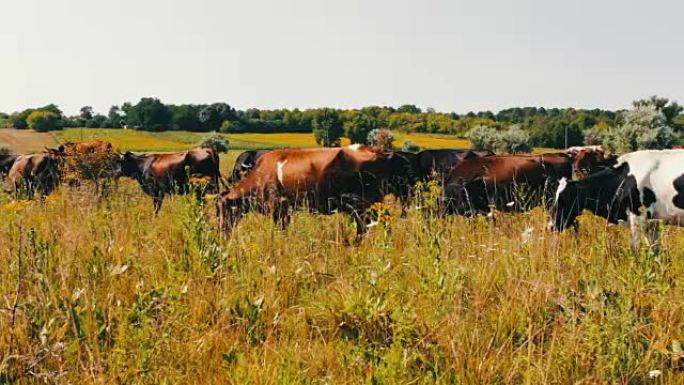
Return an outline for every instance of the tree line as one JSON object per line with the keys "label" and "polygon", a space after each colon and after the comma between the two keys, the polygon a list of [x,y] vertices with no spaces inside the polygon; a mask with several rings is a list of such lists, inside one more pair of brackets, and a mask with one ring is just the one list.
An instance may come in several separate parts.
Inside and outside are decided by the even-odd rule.
{"label": "tree line", "polygon": [[[106,114],[96,113],[91,106],[82,106],[78,115],[67,116],[54,104],[7,114],[0,112],[0,127],[10,127],[40,131],[58,130],[67,127],[106,128],[125,128],[153,131],[177,130],[231,133],[255,132],[260,133],[313,132],[319,144],[330,146],[337,145],[342,137],[348,137],[352,142],[359,143],[367,142],[370,132],[379,128],[400,132],[442,134],[466,137],[483,128],[502,134],[513,129],[518,136],[523,132],[533,146],[556,148],[584,144],[588,133],[601,133],[624,124],[628,112],[597,109],[526,107],[507,108],[496,113],[490,111],[470,112],[463,114],[438,112],[431,108],[425,109],[409,104],[397,107],[371,106],[358,109],[283,109],[265,110],[252,108],[239,111],[227,103],[166,105],[156,98],[146,97],[134,104],[128,102],[111,107]],[[684,117],[681,106],[664,98],[654,97],[634,101],[634,107],[652,106],[663,117],[662,121],[676,133],[684,131]]]}

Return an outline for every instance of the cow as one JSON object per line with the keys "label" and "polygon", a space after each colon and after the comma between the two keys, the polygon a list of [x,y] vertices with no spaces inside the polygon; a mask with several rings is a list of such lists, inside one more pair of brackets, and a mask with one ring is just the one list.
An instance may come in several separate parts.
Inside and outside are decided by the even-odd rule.
{"label": "cow", "polygon": [[220,173],[220,164],[219,157],[215,150],[210,148],[196,148],[188,151],[187,153],[186,162],[190,176],[207,177],[211,179],[206,192],[218,193],[219,185],[222,181]]}
{"label": "cow", "polygon": [[7,154],[4,154],[0,155],[0,178],[1,180],[3,176],[7,175],[9,171],[18,157],[18,155]]}
{"label": "cow", "polygon": [[502,211],[522,211],[537,203],[536,199],[549,200],[553,190],[552,185],[563,177],[571,177],[572,159],[569,155],[561,153],[550,153],[537,155],[497,155],[465,159],[448,174],[445,183],[444,196],[446,203],[446,213],[466,215],[491,214],[492,207]]}
{"label": "cow", "polygon": [[43,196],[49,195],[58,185],[60,180],[59,163],[59,158],[51,154],[45,153],[18,155],[8,173],[8,179],[13,188],[13,193],[16,200],[20,199],[20,191],[25,190],[28,199],[33,199],[37,190]]}
{"label": "cow", "polygon": [[600,146],[586,146],[582,147],[579,146],[566,149],[566,153],[573,158],[572,171],[573,169],[572,178],[575,180],[579,180],[585,178],[591,174],[613,165],[617,162],[617,156],[608,153]]}
{"label": "cow", "polygon": [[392,169],[397,161],[396,154],[366,146],[352,145],[338,148],[279,149],[264,154],[259,158],[251,172],[228,190],[222,193],[217,201],[217,210],[222,231],[227,237],[246,211],[254,210],[265,214],[272,213],[274,221],[285,228],[289,222],[290,209],[302,205],[306,206],[310,211],[325,214],[331,214],[339,211],[352,215],[357,224],[356,240],[359,241],[366,230],[366,208],[383,199],[383,185],[402,170]]}
{"label": "cow", "polygon": [[237,158],[231,174],[228,180],[229,183],[232,184],[236,183],[248,175],[256,163],[257,160],[263,155],[273,150],[271,149],[257,149],[255,150],[250,150],[242,152]]}
{"label": "cow", "polygon": [[[556,194],[550,217],[548,229],[562,231],[569,227],[577,227],[577,216],[586,209],[614,224],[622,222],[628,223],[632,232],[632,248],[636,249],[640,242],[640,227],[647,226],[648,230],[646,236],[649,246],[655,254],[659,252],[658,225],[652,221],[661,221],[667,224],[682,226],[684,222],[684,159],[684,150],[645,150],[626,154],[619,157],[616,164],[580,181],[561,179]],[[641,207],[645,208],[644,215],[639,214]]]}
{"label": "cow", "polygon": [[210,190],[217,191],[220,178],[218,157],[212,149],[200,148],[187,151],[174,153],[158,153],[137,155],[130,152],[123,153],[120,160],[120,172],[122,176],[129,177],[137,181],[144,192],[153,198],[155,213],[160,211],[165,195],[175,193],[183,195],[190,192],[190,176],[210,177]]}
{"label": "cow", "polygon": [[113,146],[110,142],[99,140],[84,142],[66,142],[61,144],[56,150],[61,156],[83,155],[88,154],[109,153],[113,152]]}
{"label": "cow", "polygon": [[430,178],[443,179],[448,173],[452,169],[460,164],[463,160],[480,157],[495,155],[490,151],[475,151],[468,149],[431,149],[421,151],[416,155],[415,164],[416,172],[419,176],[421,180],[426,180]]}

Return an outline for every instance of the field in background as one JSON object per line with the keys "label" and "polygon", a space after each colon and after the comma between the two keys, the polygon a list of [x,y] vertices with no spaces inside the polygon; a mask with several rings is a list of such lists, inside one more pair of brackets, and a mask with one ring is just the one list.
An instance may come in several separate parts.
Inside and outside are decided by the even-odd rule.
{"label": "field in background", "polygon": [[[110,141],[122,151],[174,151],[186,149],[195,145],[209,134],[183,131],[170,131],[157,133],[142,131],[114,129],[66,129],[53,133],[60,142],[100,139],[105,139]],[[275,133],[269,134],[245,133],[243,134],[221,134],[229,139],[231,149],[241,150],[262,148],[281,147],[317,147],[313,134],[307,133]],[[401,146],[404,140],[409,139],[425,148],[440,148],[469,147],[469,141],[446,136],[417,134],[406,134],[396,133],[396,145]],[[344,139],[342,144],[349,144],[348,140]]]}
{"label": "field in background", "polygon": [[46,147],[54,147],[57,143],[57,141],[53,135],[49,133],[39,133],[32,130],[0,129],[0,145],[7,145],[14,153],[25,153],[42,151]]}
{"label": "field in background", "polygon": [[389,206],[393,216],[387,223],[374,226],[359,247],[343,247],[343,238],[353,235],[353,225],[346,217],[298,213],[285,233],[276,229],[268,217],[250,214],[228,241],[217,236],[213,201],[202,207],[187,196],[167,200],[158,217],[153,214],[151,201],[134,182],[122,180],[110,197],[98,198],[87,189],[62,187],[44,202],[9,203],[0,192],[0,382],[23,380],[70,383],[319,383],[428,384],[432,383],[497,384],[582,383],[682,384],[681,341],[684,337],[684,230],[666,227],[664,254],[658,258],[628,252],[628,228],[606,225],[603,219],[583,216],[579,232],[556,234],[545,231],[545,211],[497,216],[494,223],[483,218],[438,218],[428,212],[434,206],[430,195],[402,219],[397,206]]}

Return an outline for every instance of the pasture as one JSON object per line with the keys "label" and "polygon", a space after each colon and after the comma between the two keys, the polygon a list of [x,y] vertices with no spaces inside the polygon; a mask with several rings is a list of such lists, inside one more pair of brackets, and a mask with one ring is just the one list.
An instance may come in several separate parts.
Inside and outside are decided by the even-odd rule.
{"label": "pasture", "polygon": [[201,205],[189,196],[169,198],[158,217],[153,214],[151,200],[131,180],[122,180],[109,197],[98,197],[87,187],[63,187],[44,201],[10,203],[8,197],[0,194],[0,353],[0,382],[121,383],[488,383],[512,384],[561,383],[682,383],[681,361],[684,324],[684,294],[680,280],[684,271],[684,233],[678,228],[665,228],[664,253],[655,259],[645,251],[635,256],[629,250],[628,230],[592,216],[582,216],[579,233],[547,233],[545,210],[499,216],[492,222],[484,218],[438,217],[432,214],[437,188],[427,186],[406,218],[398,216],[398,207],[390,201],[379,208],[382,220],[358,246],[346,247],[342,241],[354,232],[349,218],[298,213],[285,233],[277,229],[269,218],[251,213],[228,241],[217,234],[214,202]]}

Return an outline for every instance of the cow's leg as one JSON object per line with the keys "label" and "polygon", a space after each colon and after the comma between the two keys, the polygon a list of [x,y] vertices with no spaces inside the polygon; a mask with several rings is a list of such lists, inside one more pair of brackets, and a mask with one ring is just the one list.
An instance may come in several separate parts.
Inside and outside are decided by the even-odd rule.
{"label": "cow's leg", "polygon": [[279,224],[282,230],[285,230],[290,223],[291,217],[289,210],[289,203],[287,198],[281,197],[275,199],[273,210],[273,219],[275,224]]}
{"label": "cow's leg", "polygon": [[641,232],[642,218],[638,215],[628,211],[628,221],[630,229],[631,235],[631,239],[630,246],[633,253],[638,253],[641,240]]}
{"label": "cow's leg", "polygon": [[355,244],[358,245],[360,244],[368,230],[367,221],[367,215],[365,211],[360,213],[355,210],[351,213],[356,223],[356,227]]}
{"label": "cow's leg", "polygon": [[650,251],[657,257],[660,253],[661,244],[660,237],[660,221],[656,220],[648,220],[645,227],[646,237],[649,247]]}
{"label": "cow's leg", "polygon": [[153,197],[153,201],[155,214],[158,214],[161,208],[163,202],[164,196],[164,194],[162,193],[157,192]]}

